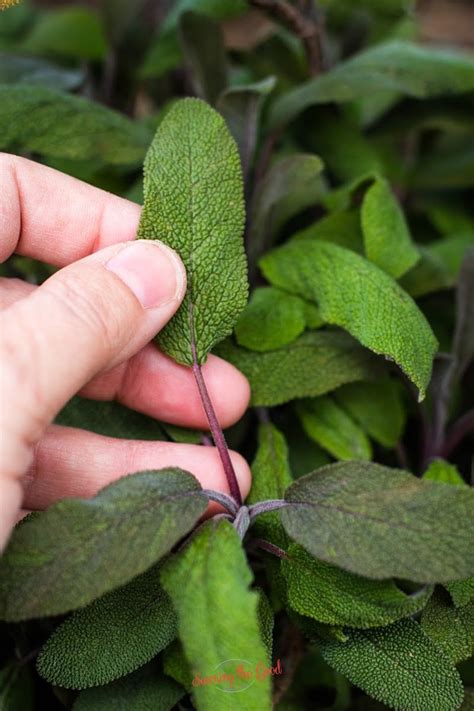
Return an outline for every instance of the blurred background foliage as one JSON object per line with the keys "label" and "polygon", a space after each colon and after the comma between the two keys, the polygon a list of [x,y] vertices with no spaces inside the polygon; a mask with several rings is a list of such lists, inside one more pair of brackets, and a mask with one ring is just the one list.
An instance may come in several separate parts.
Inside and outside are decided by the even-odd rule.
{"label": "blurred background foliage", "polygon": [[[242,160],[248,213],[246,235],[252,287],[263,286],[256,262],[266,249],[291,237],[325,239],[361,252],[360,209],[364,193],[376,175],[385,177],[402,206],[411,235],[422,257],[399,280],[425,313],[439,341],[440,350],[427,400],[420,405],[409,386],[388,369],[380,384],[349,384],[318,400],[320,420],[316,425],[311,403],[273,407],[272,418],[288,439],[294,477],[335,459],[367,458],[422,474],[433,455],[451,459],[466,482],[470,482],[474,439],[474,368],[468,357],[456,371],[460,345],[469,354],[474,338],[472,299],[474,260],[465,258],[474,245],[474,72],[469,54],[474,46],[474,4],[469,0],[274,0],[93,0],[82,3],[26,0],[0,14],[0,149],[21,154],[139,203],[143,201],[141,167],[153,133],[175,98],[192,94],[204,98],[223,114],[238,144]],[[200,442],[204,435],[153,421],[116,404],[94,404],[74,398],[57,421],[114,436]],[[352,689],[344,678],[329,668],[316,651],[299,668],[292,689],[278,709],[312,708],[377,710],[385,707]],[[229,444],[251,459],[255,451],[255,421],[267,415],[253,409],[228,434]],[[1,274],[41,283],[55,268],[15,255],[1,267]],[[320,327],[318,312],[293,301],[287,343],[306,329]],[[70,704],[70,693],[54,689],[46,695],[50,709]],[[244,323],[239,323],[236,340],[250,349],[265,350],[246,336]],[[268,317],[276,302],[259,293],[257,307]],[[474,686],[473,662],[461,664],[464,682]],[[38,638],[44,634],[45,621],[38,623]],[[19,685],[28,699],[29,682]],[[32,708],[24,699],[16,709]],[[22,648],[20,631],[15,644]]]}

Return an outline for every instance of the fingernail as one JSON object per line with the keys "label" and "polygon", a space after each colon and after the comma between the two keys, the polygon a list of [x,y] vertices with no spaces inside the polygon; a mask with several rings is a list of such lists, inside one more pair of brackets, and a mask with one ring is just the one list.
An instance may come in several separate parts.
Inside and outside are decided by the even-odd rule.
{"label": "fingernail", "polygon": [[185,277],[184,268],[177,255],[170,249],[161,243],[144,240],[140,240],[122,250],[104,265],[107,269],[117,275],[135,295],[144,308],[152,308],[164,305],[174,300],[181,298],[183,290]]}

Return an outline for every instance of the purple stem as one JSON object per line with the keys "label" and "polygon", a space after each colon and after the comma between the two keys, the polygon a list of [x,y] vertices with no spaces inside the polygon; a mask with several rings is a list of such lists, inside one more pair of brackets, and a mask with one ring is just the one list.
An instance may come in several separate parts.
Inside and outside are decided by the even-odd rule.
{"label": "purple stem", "polygon": [[234,516],[236,516],[238,512],[238,507],[234,499],[226,494],[225,493],[206,489],[202,491],[207,497],[210,500],[218,503],[225,508]]}
{"label": "purple stem", "polygon": [[458,446],[467,435],[474,432],[474,410],[470,410],[458,419],[452,426],[447,435],[444,445],[441,449],[440,454],[442,457],[447,458]]}
{"label": "purple stem", "polygon": [[194,324],[191,310],[191,346],[193,358],[193,364],[192,368],[199,391],[201,399],[208,421],[214,442],[219,454],[229,486],[230,494],[240,507],[242,504],[242,499],[237,479],[229,453],[227,444],[213,407],[198,360],[194,335]]}
{"label": "purple stem", "polygon": [[257,516],[261,514],[267,513],[285,507],[290,504],[286,501],[281,499],[277,500],[269,500],[257,503],[249,507],[249,513],[252,520]]}
{"label": "purple stem", "polygon": [[284,559],[288,557],[288,554],[284,550],[277,546],[264,539],[254,539],[253,543],[256,544],[260,548],[280,558],[280,559]]}

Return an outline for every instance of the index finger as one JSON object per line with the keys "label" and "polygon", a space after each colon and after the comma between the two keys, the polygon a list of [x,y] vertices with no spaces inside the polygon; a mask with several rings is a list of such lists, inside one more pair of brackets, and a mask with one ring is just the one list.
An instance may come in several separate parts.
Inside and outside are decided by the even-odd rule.
{"label": "index finger", "polygon": [[0,152],[0,263],[14,253],[34,258],[61,267],[84,257],[98,250],[115,243],[134,239],[138,225],[141,209],[138,205],[50,168],[26,159]]}

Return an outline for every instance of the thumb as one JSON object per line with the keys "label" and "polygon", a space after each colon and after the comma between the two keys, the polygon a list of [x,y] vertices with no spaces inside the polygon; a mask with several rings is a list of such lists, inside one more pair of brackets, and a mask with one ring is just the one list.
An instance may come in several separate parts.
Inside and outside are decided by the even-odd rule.
{"label": "thumb", "polygon": [[162,329],[179,307],[186,289],[185,269],[176,253],[161,243],[143,240],[111,246],[60,270],[29,296],[15,303],[0,314],[0,432],[0,542],[4,527],[8,530],[21,499],[20,479],[31,463],[33,447],[46,427],[66,402],[98,372],[125,360],[139,350]]}

